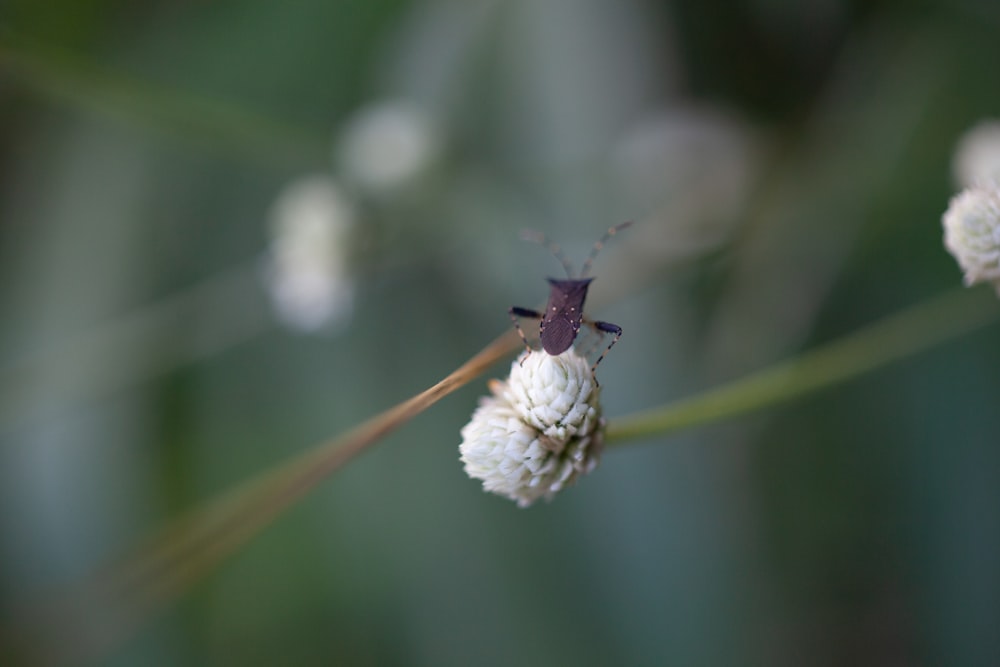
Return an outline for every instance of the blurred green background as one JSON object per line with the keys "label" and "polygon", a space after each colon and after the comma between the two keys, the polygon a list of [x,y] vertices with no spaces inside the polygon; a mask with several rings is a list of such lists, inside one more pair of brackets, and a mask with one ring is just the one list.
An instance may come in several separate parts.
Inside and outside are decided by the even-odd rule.
{"label": "blurred green background", "polygon": [[[732,2],[625,0],[350,0],[244,1],[7,0],[0,10],[0,619],[9,626],[38,595],[72,585],[172,518],[431,385],[508,327],[508,305],[537,306],[560,267],[543,249],[517,240],[521,228],[542,229],[578,260],[611,223],[636,220],[596,261],[591,313],[622,326],[626,334],[599,369],[609,419],[701,391],[960,285],[960,271],[941,246],[940,216],[953,192],[951,153],[960,134],[1000,112],[1000,6],[991,0],[743,0]],[[608,451],[597,471],[551,503],[524,509],[482,492],[457,461],[458,434],[485,388],[484,377],[441,402],[338,473],[195,589],[100,660],[101,664],[502,665],[1000,665],[1000,356],[994,327],[863,379],[760,415]],[[340,215],[339,232],[286,239],[289,210]],[[319,195],[296,204],[305,177]],[[106,611],[95,603],[88,621],[99,628]]]}

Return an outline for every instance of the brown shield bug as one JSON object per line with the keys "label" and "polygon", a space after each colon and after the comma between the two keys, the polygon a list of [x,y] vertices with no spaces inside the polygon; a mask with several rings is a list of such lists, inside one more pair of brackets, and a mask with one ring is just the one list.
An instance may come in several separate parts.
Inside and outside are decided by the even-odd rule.
{"label": "brown shield bug", "polygon": [[572,266],[559,247],[551,242],[542,233],[530,232],[522,233],[522,238],[540,243],[546,246],[561,263],[566,271],[567,279],[546,278],[552,288],[544,313],[530,309],[514,306],[509,309],[511,319],[527,349],[531,349],[517,318],[540,319],[539,336],[544,351],[553,356],[561,354],[572,345],[578,334],[582,324],[586,324],[599,332],[612,334],[614,339],[592,365],[592,372],[623,334],[620,326],[608,322],[587,320],[583,313],[584,304],[592,277],[587,277],[594,259],[607,241],[618,232],[632,224],[625,222],[610,228],[595,244],[578,277],[573,277]]}

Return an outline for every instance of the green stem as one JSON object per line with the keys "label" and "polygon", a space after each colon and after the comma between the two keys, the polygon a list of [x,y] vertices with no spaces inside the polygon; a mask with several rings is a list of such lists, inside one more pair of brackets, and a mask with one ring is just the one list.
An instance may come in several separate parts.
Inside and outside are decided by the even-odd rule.
{"label": "green stem", "polygon": [[1000,312],[995,303],[984,292],[961,290],[918,305],[883,319],[839,340],[703,393],[661,407],[612,420],[607,431],[607,442],[617,444],[627,440],[668,434],[688,427],[720,421],[775,405],[859,376],[995,322]]}

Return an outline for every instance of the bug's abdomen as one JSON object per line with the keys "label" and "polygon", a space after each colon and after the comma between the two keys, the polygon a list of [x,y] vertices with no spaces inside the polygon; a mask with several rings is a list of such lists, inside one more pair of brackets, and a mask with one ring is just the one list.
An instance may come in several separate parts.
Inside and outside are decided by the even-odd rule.
{"label": "bug's abdomen", "polygon": [[581,321],[558,316],[551,319],[546,319],[542,321],[540,332],[540,338],[544,351],[551,355],[559,355],[571,346],[579,331]]}

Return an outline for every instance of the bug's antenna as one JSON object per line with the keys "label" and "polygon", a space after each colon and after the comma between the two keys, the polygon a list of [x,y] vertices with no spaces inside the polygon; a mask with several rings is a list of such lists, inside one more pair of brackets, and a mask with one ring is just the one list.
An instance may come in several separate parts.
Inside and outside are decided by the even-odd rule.
{"label": "bug's antenna", "polygon": [[629,227],[633,221],[626,221],[610,228],[595,244],[590,254],[584,263],[581,271],[580,278],[583,278],[587,276],[594,260],[607,241],[618,232],[625,228]]}
{"label": "bug's antenna", "polygon": [[530,230],[523,230],[520,235],[520,239],[541,244],[549,250],[557,260],[561,263],[567,274],[567,277],[572,278],[572,265],[559,246],[551,241],[541,232]]}

